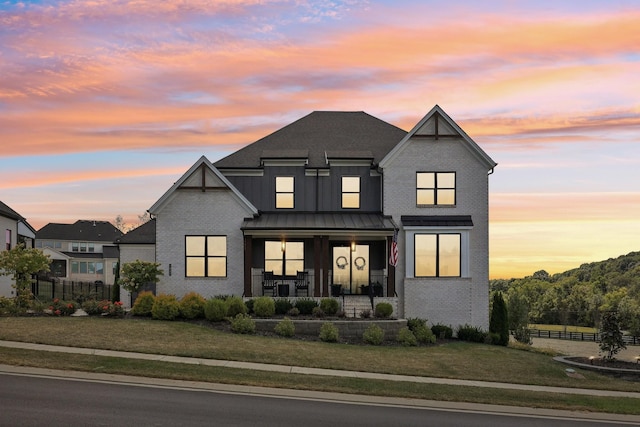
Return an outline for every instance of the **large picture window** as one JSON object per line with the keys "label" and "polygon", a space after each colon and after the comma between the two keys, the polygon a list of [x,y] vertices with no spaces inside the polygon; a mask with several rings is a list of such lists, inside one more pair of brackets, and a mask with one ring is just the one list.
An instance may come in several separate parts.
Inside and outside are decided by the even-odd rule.
{"label": "large picture window", "polygon": [[416,175],[416,199],[417,205],[455,205],[456,201],[456,193],[455,189],[456,183],[456,176],[455,172],[418,172]]}
{"label": "large picture window", "polygon": [[342,208],[355,209],[360,208],[360,177],[354,176],[349,177],[345,175],[342,179]]}
{"label": "large picture window", "polygon": [[265,271],[273,271],[276,276],[288,275],[289,276],[295,276],[298,271],[304,271],[304,243],[292,241],[283,242],[279,241],[265,241]]}
{"label": "large picture window", "polygon": [[461,273],[461,234],[416,234],[414,243],[415,247],[415,277],[460,277]]}
{"label": "large picture window", "polygon": [[227,247],[226,236],[186,236],[185,244],[186,264],[186,277],[226,277],[227,251]]}
{"label": "large picture window", "polygon": [[276,209],[294,209],[294,177],[276,177]]}

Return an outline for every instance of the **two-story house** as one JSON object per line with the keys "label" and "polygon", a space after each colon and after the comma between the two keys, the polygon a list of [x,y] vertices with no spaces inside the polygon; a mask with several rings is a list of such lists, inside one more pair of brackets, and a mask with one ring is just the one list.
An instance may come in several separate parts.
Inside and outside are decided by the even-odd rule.
{"label": "two-story house", "polygon": [[317,297],[340,296],[344,304],[363,295],[392,302],[396,316],[428,318],[432,323],[467,324],[488,327],[488,176],[497,164],[437,105],[409,132],[362,112],[314,112],[212,164],[203,156],[148,210],[156,220],[156,259],[165,271],[156,290],[181,296],[193,290],[205,296],[234,294],[249,297],[261,294]]}
{"label": "two-story house", "polygon": [[[27,221],[21,215],[4,203],[0,201],[0,230],[4,230],[4,241],[0,251],[9,250],[13,249],[17,244],[24,244],[26,248],[32,248],[34,245],[35,231]],[[11,297],[15,296],[15,289],[11,286],[15,283],[10,275],[0,275],[0,296],[7,297]]]}
{"label": "two-story house", "polygon": [[119,257],[118,250],[113,242],[124,234],[108,221],[79,220],[72,224],[49,223],[36,232],[36,247],[42,249],[51,259],[49,276],[72,281],[92,282],[101,282],[105,284],[113,284]]}

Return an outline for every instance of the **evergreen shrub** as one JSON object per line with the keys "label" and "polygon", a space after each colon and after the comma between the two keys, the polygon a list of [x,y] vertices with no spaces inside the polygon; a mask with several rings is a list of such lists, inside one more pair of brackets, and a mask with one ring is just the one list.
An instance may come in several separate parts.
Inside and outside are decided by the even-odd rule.
{"label": "evergreen shrub", "polygon": [[288,313],[293,307],[293,306],[292,302],[288,299],[284,298],[280,298],[275,300],[275,313],[279,315],[283,315]]}
{"label": "evergreen shrub", "polygon": [[237,296],[231,296],[226,299],[227,311],[227,316],[234,318],[239,314],[247,314],[247,307],[241,297]]}
{"label": "evergreen shrub", "polygon": [[377,325],[373,324],[364,331],[363,336],[363,342],[373,345],[379,345],[383,342],[385,333],[383,329]]}
{"label": "evergreen shrub", "polygon": [[417,346],[418,342],[413,332],[407,327],[404,327],[399,330],[397,340],[401,345],[406,346]]}
{"label": "evergreen shrub", "polygon": [[131,311],[132,314],[138,316],[151,316],[152,309],[156,296],[150,291],[144,291],[139,293],[135,301]]}
{"label": "evergreen shrub", "polygon": [[337,327],[333,323],[329,322],[324,322],[321,326],[319,337],[321,341],[326,342],[337,342],[339,337],[339,331]]}
{"label": "evergreen shrub", "polygon": [[295,332],[295,324],[290,318],[286,317],[276,325],[274,329],[275,333],[281,336],[286,337],[290,337],[294,336]]}
{"label": "evergreen shrub", "polygon": [[337,313],[340,308],[340,304],[339,303],[336,299],[332,298],[323,298],[320,302],[320,307],[325,314],[329,316],[333,316]]}
{"label": "evergreen shrub", "polygon": [[314,308],[318,306],[318,303],[314,299],[308,298],[301,298],[295,301],[295,307],[299,310],[301,315],[311,315]]}
{"label": "evergreen shrub", "polygon": [[376,304],[374,313],[375,317],[382,318],[390,318],[393,312],[393,306],[389,303],[385,302],[381,302],[377,304]]}
{"label": "evergreen shrub", "polygon": [[195,292],[190,292],[183,296],[180,301],[180,314],[183,318],[188,319],[199,319],[204,317],[204,307],[206,300],[199,294]]}
{"label": "evergreen shrub", "polygon": [[175,295],[165,294],[161,294],[156,297],[153,305],[151,310],[152,318],[158,320],[175,320],[180,314],[180,304]]}
{"label": "evergreen shrub", "polygon": [[204,313],[205,317],[208,321],[215,322],[219,322],[224,320],[227,315],[227,306],[224,300],[219,298],[210,298],[205,302],[204,309]]}
{"label": "evergreen shrub", "polygon": [[254,334],[256,329],[256,325],[254,320],[247,314],[239,313],[231,321],[231,328],[232,332],[240,334]]}
{"label": "evergreen shrub", "polygon": [[256,316],[261,317],[273,317],[275,313],[275,303],[272,297],[262,296],[257,298],[253,302],[253,310]]}
{"label": "evergreen shrub", "polygon": [[441,338],[448,339],[452,338],[453,334],[453,329],[449,326],[438,323],[432,326],[431,329],[436,338]]}

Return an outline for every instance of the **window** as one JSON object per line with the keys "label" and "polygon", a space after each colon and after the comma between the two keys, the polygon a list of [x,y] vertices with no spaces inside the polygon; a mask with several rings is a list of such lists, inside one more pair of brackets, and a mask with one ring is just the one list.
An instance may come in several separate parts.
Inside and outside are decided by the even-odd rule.
{"label": "window", "polygon": [[93,252],[95,251],[95,247],[94,243],[87,243],[88,248],[88,252]]}
{"label": "window", "polygon": [[294,177],[276,177],[276,209],[290,209],[294,208]]}
{"label": "window", "polygon": [[80,245],[80,252],[87,252],[87,243],[85,242],[81,242]]}
{"label": "window", "polygon": [[415,277],[461,277],[461,234],[415,234]]}
{"label": "window", "polygon": [[103,264],[102,262],[96,262],[95,265],[95,270],[96,274],[101,275],[105,274],[104,273],[104,269]]}
{"label": "window", "polygon": [[292,241],[283,242],[279,241],[265,241],[265,271],[273,271],[276,276],[286,275],[291,276],[295,276],[298,271],[304,271],[304,243]]}
{"label": "window", "polygon": [[96,274],[96,267],[95,262],[89,262],[87,263],[88,267],[88,273],[91,274]]}
{"label": "window", "polygon": [[118,266],[118,262],[112,262],[112,274],[115,276],[117,273]]}
{"label": "window", "polygon": [[360,177],[348,177],[344,176],[346,177],[342,177],[342,208],[351,209],[355,209],[360,208]]}
{"label": "window", "polygon": [[418,205],[455,205],[456,200],[455,187],[456,176],[455,172],[418,172],[416,176],[416,200]]}
{"label": "window", "polygon": [[12,232],[10,229],[6,229],[5,234],[5,249],[7,250],[11,250],[12,238]]}
{"label": "window", "polygon": [[227,248],[226,241],[226,236],[186,236],[185,250],[186,256],[186,277],[226,277]]}
{"label": "window", "polygon": [[78,252],[79,250],[79,243],[77,242],[72,242],[72,251],[74,252]]}
{"label": "window", "polygon": [[71,261],[71,272],[76,274],[79,273],[79,262],[77,261]]}
{"label": "window", "polygon": [[81,274],[85,274],[89,271],[88,270],[87,262],[81,262],[79,263],[80,269],[79,273],[80,272]]}

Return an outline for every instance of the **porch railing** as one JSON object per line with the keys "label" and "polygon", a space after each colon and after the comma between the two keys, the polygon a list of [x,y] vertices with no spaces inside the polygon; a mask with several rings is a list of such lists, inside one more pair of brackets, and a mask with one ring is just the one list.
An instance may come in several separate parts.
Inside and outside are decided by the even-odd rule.
{"label": "porch railing", "polygon": [[[387,295],[387,276],[382,273],[371,274],[369,284],[355,285],[345,293],[349,284],[335,284],[333,281],[333,272],[329,271],[328,294],[324,296],[360,295],[369,296],[371,294],[378,297],[392,297],[395,295]],[[275,277],[276,286],[275,291],[275,297],[296,297],[295,281],[295,276],[276,276]],[[252,293],[256,296],[261,296],[266,293],[267,296],[274,296],[274,291],[270,289],[263,292],[262,281],[263,283],[263,273],[254,271],[252,278]],[[309,272],[306,280],[308,283],[308,296],[314,296],[315,276],[313,272]],[[306,290],[299,290],[297,296],[302,297],[307,296]]]}

